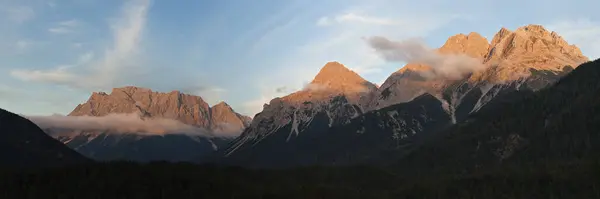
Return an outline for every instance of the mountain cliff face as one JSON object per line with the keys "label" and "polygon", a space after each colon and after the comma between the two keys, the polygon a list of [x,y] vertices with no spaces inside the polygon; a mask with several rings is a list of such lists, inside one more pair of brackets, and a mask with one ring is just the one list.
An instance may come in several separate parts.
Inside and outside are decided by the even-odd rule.
{"label": "mountain cliff face", "polygon": [[[450,121],[450,116],[446,113],[438,99],[428,94],[425,94],[410,102],[391,106],[376,112],[369,112],[329,127],[331,120],[326,112],[317,112],[312,118],[310,124],[297,126],[301,130],[299,135],[291,135],[296,127],[292,124],[285,125],[268,137],[258,141],[250,140],[240,145],[234,145],[240,142],[240,137],[228,151],[227,157],[223,159],[221,163],[263,168],[285,168],[301,166],[322,165],[344,165],[368,162],[385,162],[386,153],[397,151],[411,144],[408,138],[418,139],[422,132],[431,132]],[[337,105],[347,103],[344,99],[332,100],[330,110]]]}
{"label": "mountain cliff face", "polygon": [[237,151],[254,150],[256,145],[267,146],[274,144],[283,144],[301,139],[307,132],[314,133],[324,131],[333,126],[348,123],[354,118],[362,114],[363,107],[369,101],[364,96],[375,91],[378,88],[338,62],[330,62],[323,67],[311,83],[302,90],[281,98],[275,98],[266,105],[261,113],[257,114],[251,124],[233,143],[223,154],[232,159],[243,156],[244,152]]}
{"label": "mountain cliff face", "polygon": [[262,167],[275,165],[286,166],[320,164],[338,164],[376,162],[385,162],[386,157],[398,155],[410,151],[436,132],[465,120],[488,104],[495,105],[518,98],[523,93],[532,93],[554,83],[587,59],[576,46],[570,45],[554,32],[549,32],[539,25],[530,25],[519,28],[513,32],[502,28],[490,42],[477,33],[461,34],[450,37],[444,45],[434,52],[441,54],[462,54],[479,60],[484,67],[457,79],[432,76],[433,67],[418,63],[410,63],[392,75],[378,88],[334,62],[327,64],[312,82],[318,85],[328,85],[331,89],[327,91],[303,90],[285,97],[272,100],[256,117],[252,124],[223,154],[228,163]]}
{"label": "mountain cliff face", "polygon": [[44,130],[48,133],[68,146],[89,157],[99,160],[111,160],[120,159],[140,161],[156,161],[160,160],[175,161],[196,161],[224,146],[249,125],[251,119],[236,112],[224,102],[219,103],[211,107],[200,97],[186,94],[176,91],[167,93],[155,92],[149,89],[136,87],[113,88],[112,93],[94,92],[86,103],[79,105],[68,115],[72,117],[81,116],[89,116],[97,118],[110,117],[119,114],[133,115],[141,121],[152,123],[153,119],[170,119],[182,124],[202,131],[195,134],[188,132],[167,132],[160,134],[138,131],[126,132],[116,129],[97,130],[65,128],[49,128]]}
{"label": "mountain cliff face", "polygon": [[490,43],[478,33],[461,34],[450,37],[447,41],[437,52],[441,54],[464,54],[480,60],[486,68],[467,75],[461,79],[455,80],[440,78],[427,78],[426,73],[432,71],[431,67],[417,63],[410,63],[389,77],[380,88],[379,92],[369,105],[369,110],[374,110],[394,104],[410,101],[413,98],[426,92],[438,97],[448,104],[448,112],[453,116],[454,122],[463,119],[473,112],[478,110],[494,98],[509,93],[525,89],[535,91],[550,85],[582,63],[588,60],[576,46],[570,45],[555,32],[550,32],[539,25],[530,25],[518,28],[515,32],[502,28],[494,37]]}
{"label": "mountain cliff face", "polygon": [[0,168],[17,168],[40,167],[67,166],[67,165],[88,163],[92,161],[72,150],[45,134],[40,128],[30,121],[22,117],[2,109],[0,109],[0,160]]}
{"label": "mountain cliff face", "polygon": [[[420,63],[409,63],[386,79],[379,89],[377,96],[369,105],[369,109],[373,110],[395,104],[407,102],[424,93],[440,96],[439,93],[452,81],[447,79],[439,78],[433,78],[427,77],[427,73],[432,71],[431,67]],[[444,54],[463,54],[473,58],[483,59],[486,55],[490,46],[487,40],[479,34],[473,32],[466,35],[460,34],[450,37],[442,47],[436,50],[437,53]]]}

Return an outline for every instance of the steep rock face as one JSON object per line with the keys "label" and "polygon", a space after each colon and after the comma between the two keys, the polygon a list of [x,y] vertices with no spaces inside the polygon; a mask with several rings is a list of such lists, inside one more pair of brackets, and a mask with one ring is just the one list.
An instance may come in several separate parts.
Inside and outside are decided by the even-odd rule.
{"label": "steep rock face", "polygon": [[19,168],[42,167],[64,166],[76,164],[90,163],[92,161],[65,146],[61,143],[53,139],[47,135],[36,125],[32,122],[20,116],[2,109],[0,109],[0,160],[0,168]]}
{"label": "steep rock face", "polygon": [[[328,62],[309,85],[304,89],[284,97],[271,100],[269,104],[264,106],[263,111],[256,115],[252,123],[233,143],[227,150],[223,151],[223,155],[232,160],[243,156],[249,150],[265,156],[271,156],[271,154],[261,154],[254,148],[284,144],[290,142],[296,142],[303,137],[307,137],[311,134],[320,134],[326,131],[329,127],[349,123],[351,119],[362,114],[363,106],[369,100],[364,96],[378,89],[375,85],[367,81],[338,62]],[[292,151],[280,151],[282,156]]]}
{"label": "steep rock face", "polygon": [[[386,79],[386,80],[379,89],[377,96],[369,103],[369,110],[373,110],[395,104],[406,102],[424,93],[429,93],[433,95],[439,96],[444,87],[452,81],[438,78],[427,78],[421,74],[431,70],[430,66],[417,63],[409,63]],[[435,51],[441,54],[464,54],[471,57],[483,60],[487,53],[490,46],[486,38],[477,33],[473,32],[467,35],[460,34],[450,37],[442,47]]]}
{"label": "steep rock face", "polygon": [[[267,168],[285,168],[316,165],[346,165],[360,163],[384,163],[388,158],[398,156],[397,151],[407,148],[411,148],[411,140],[418,140],[419,136],[426,136],[421,132],[428,132],[433,131],[450,120],[449,116],[443,109],[440,101],[429,94],[425,94],[408,103],[394,105],[377,111],[365,113],[346,122],[329,127],[330,120],[325,111],[316,113],[310,125],[303,125],[299,127],[303,130],[300,136],[294,136],[286,132],[294,132],[295,127],[293,123],[282,127],[266,139],[255,141],[250,138],[245,145],[235,146],[240,147],[221,163],[241,165],[248,167]],[[345,108],[338,108],[339,111]]]}
{"label": "steep rock face", "polygon": [[86,130],[49,128],[45,130],[48,134],[88,157],[98,160],[131,160],[144,162],[161,160],[170,161],[197,161],[226,145],[233,139],[233,135],[239,134],[242,130],[248,126],[252,119],[235,112],[231,107],[224,102],[219,103],[211,107],[200,97],[181,93],[177,90],[168,93],[154,92],[150,89],[135,87],[116,88],[109,94],[101,92],[94,92],[87,102],[79,105],[71,112],[68,116],[88,116],[101,117],[113,114],[136,114],[143,120],[160,118],[165,119],[173,119],[202,131],[195,134],[172,132],[165,134],[154,134],[147,132],[124,132],[113,130]]}
{"label": "steep rock face", "polygon": [[[530,93],[550,85],[575,68],[578,63],[587,60],[576,47],[569,45],[556,33],[550,33],[540,26],[532,25],[520,28],[514,32],[504,29],[500,30],[491,43],[477,33],[454,35],[440,48],[435,51],[443,55],[463,54],[481,61],[485,68],[465,76],[461,79],[448,79],[423,75],[431,72],[432,67],[417,63],[410,63],[391,76],[377,89],[372,89],[355,97],[345,93],[346,100],[354,107],[332,109],[333,101],[322,101],[316,104],[314,99],[329,98],[309,92],[300,92],[281,98],[274,99],[256,118],[263,118],[254,122],[234,143],[224,154],[232,162],[244,165],[262,166],[275,165],[289,166],[298,165],[385,162],[386,157],[393,157],[412,150],[436,131],[467,120],[469,116],[485,107],[488,103],[496,106],[502,102],[520,98],[523,93]],[[330,116],[333,111],[341,111],[345,117],[339,122]],[[437,114],[426,114],[410,107],[420,107]],[[389,115],[394,112],[403,113],[400,119]],[[333,85],[343,92],[343,84],[338,83]],[[302,101],[306,101],[301,105],[289,106]],[[289,99],[310,99],[293,101]],[[356,137],[355,132],[359,132],[360,136]],[[316,77],[326,76],[320,74]],[[390,146],[401,146],[396,148]]]}
{"label": "steep rock face", "polygon": [[407,64],[404,68],[391,75],[381,87],[378,94],[370,104],[368,109],[373,110],[394,104],[409,101],[413,98],[426,92],[443,99],[448,105],[448,111],[453,117],[454,122],[466,118],[469,114],[478,110],[494,98],[504,94],[525,89],[536,91],[554,82],[581,63],[587,60],[576,46],[570,45],[555,32],[550,32],[538,25],[530,25],[518,28],[515,32],[502,28],[493,38],[491,44],[488,44],[486,39],[475,33],[471,33],[467,36],[460,34],[449,38],[447,42],[437,51],[442,54],[461,53],[481,60],[487,69],[475,72],[459,80],[438,79],[425,78],[422,71],[430,71],[431,67],[415,63]]}
{"label": "steep rock face", "polygon": [[210,126],[210,110],[209,106],[201,97],[184,94],[178,91],[174,91],[167,93],[154,92],[150,89],[128,86],[130,87],[114,88],[110,94],[102,92],[94,92],[86,103],[78,105],[68,116],[81,116],[85,115],[94,116],[104,116],[113,113],[133,113],[138,112],[150,117],[160,117],[178,120],[186,124],[207,128],[207,130]]}
{"label": "steep rock face", "polygon": [[252,119],[248,117],[235,112],[227,103],[223,102],[219,102],[219,103],[211,107],[210,110],[211,115],[210,122],[211,124],[210,129],[217,132],[238,132],[242,130],[248,126]]}
{"label": "steep rock face", "polygon": [[94,92],[86,103],[78,105],[68,116],[105,116],[109,114],[123,114],[136,113],[144,117],[155,118],[164,118],[177,120],[185,124],[216,131],[223,129],[225,124],[227,124],[228,129],[240,131],[247,127],[252,118],[236,113],[226,102],[221,102],[211,107],[199,96],[185,94],[178,91],[172,91],[168,93],[155,92],[146,88],[127,86],[129,87],[114,88],[109,95],[103,92]]}
{"label": "steep rock face", "polygon": [[476,81],[488,81],[494,83],[501,83],[509,81],[513,81],[528,77],[532,75],[531,69],[539,71],[550,71],[554,72],[563,70],[565,66],[576,67],[589,59],[583,56],[579,48],[573,45],[569,45],[564,39],[555,32],[550,32],[540,25],[529,25],[518,28],[515,33],[503,28],[495,35],[492,44],[484,62],[489,65],[490,69],[473,75],[469,80]]}

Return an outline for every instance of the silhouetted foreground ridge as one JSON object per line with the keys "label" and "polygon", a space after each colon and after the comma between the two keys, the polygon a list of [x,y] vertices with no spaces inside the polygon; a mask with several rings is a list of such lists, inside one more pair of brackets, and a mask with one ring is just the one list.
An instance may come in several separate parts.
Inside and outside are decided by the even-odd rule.
{"label": "silhouetted foreground ridge", "polygon": [[36,125],[30,121],[16,114],[0,109],[0,168],[27,168],[61,166],[91,162],[91,161],[46,134]]}

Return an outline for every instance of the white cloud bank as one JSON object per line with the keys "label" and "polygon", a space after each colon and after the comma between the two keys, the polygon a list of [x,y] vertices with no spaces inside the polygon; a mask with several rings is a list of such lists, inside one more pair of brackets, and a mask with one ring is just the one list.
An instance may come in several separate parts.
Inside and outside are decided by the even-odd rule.
{"label": "white cloud bank", "polygon": [[480,59],[473,58],[463,54],[441,54],[426,46],[423,41],[416,39],[410,39],[402,41],[392,41],[384,37],[375,36],[366,39],[371,47],[387,61],[394,62],[399,62],[429,65],[432,69],[432,73],[424,73],[423,75],[429,78],[436,78],[459,79],[463,77],[467,74],[485,69],[485,66]]}

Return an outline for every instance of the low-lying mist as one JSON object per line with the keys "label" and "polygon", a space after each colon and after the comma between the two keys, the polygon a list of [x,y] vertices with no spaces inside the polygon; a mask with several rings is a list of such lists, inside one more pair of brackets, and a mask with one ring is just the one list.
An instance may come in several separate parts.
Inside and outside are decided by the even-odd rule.
{"label": "low-lying mist", "polygon": [[208,137],[234,137],[239,135],[241,129],[236,130],[228,124],[220,124],[221,130],[213,132],[204,128],[188,125],[174,119],[160,118],[141,118],[138,114],[132,113],[130,114],[111,114],[104,116],[64,116],[60,115],[44,116],[24,116],[43,129],[56,129],[77,131],[96,132],[125,133],[131,133],[143,135],[154,135],[181,134]]}

